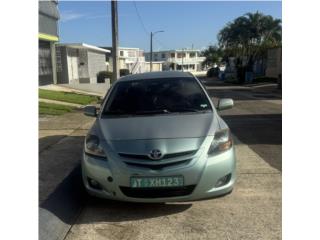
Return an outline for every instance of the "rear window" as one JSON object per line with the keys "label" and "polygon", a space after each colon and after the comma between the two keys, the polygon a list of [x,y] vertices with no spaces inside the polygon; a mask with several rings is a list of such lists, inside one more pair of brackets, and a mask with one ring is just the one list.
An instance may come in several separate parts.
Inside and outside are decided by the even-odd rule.
{"label": "rear window", "polygon": [[166,113],[189,112],[195,112],[212,111],[210,103],[202,88],[200,86],[196,79],[192,78],[170,78],[166,79],[150,79],[133,81],[121,82],[117,83],[112,91],[103,111],[103,114],[117,115],[120,114],[157,114]]}

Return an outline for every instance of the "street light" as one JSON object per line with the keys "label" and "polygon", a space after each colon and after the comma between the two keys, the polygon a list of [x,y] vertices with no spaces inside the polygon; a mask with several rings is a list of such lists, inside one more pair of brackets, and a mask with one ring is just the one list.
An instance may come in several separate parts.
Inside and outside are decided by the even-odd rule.
{"label": "street light", "polygon": [[158,31],[157,31],[153,33],[154,32],[151,32],[150,43],[150,72],[152,72],[152,66],[153,52],[152,46],[153,42],[153,37],[156,33],[165,32],[162,30]]}

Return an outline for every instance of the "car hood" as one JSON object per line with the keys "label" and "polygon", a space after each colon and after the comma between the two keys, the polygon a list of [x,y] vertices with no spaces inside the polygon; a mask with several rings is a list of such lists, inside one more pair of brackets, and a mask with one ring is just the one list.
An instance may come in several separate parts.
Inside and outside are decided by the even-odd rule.
{"label": "car hood", "polygon": [[214,115],[214,111],[209,113],[183,114],[148,116],[129,117],[121,118],[100,118],[97,122],[103,136],[105,140],[109,141],[122,140],[136,140],[159,139],[188,138],[200,138],[209,135],[213,135],[218,126],[218,119]]}

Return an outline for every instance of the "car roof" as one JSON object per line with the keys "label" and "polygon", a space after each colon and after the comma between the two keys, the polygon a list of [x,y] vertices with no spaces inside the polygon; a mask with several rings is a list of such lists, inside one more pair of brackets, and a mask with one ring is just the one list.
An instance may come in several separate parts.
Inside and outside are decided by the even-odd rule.
{"label": "car roof", "polygon": [[129,75],[120,78],[116,81],[126,81],[141,80],[148,79],[167,78],[188,77],[194,77],[190,72],[172,71],[160,71],[156,72],[149,72],[137,74]]}

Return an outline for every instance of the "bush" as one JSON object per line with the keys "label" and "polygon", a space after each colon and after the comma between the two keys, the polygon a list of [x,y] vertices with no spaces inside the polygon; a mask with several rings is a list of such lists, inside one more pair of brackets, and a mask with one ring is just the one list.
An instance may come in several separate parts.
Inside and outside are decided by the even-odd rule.
{"label": "bush", "polygon": [[215,68],[210,68],[207,72],[207,77],[218,77],[219,73],[219,68],[217,67]]}
{"label": "bush", "polygon": [[112,72],[106,71],[100,71],[97,75],[97,83],[105,83],[105,78],[109,78],[111,82],[112,74]]}
{"label": "bush", "polygon": [[129,70],[127,69],[120,69],[120,77],[125,76],[130,74]]}

